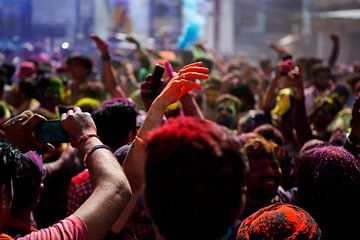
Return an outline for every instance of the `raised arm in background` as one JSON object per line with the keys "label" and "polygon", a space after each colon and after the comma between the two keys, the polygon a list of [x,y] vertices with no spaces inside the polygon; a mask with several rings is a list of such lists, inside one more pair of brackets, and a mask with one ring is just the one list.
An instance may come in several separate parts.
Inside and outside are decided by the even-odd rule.
{"label": "raised arm in background", "polygon": [[330,38],[332,42],[332,48],[330,56],[328,62],[329,67],[332,69],[335,67],[336,63],[337,60],[340,52],[340,38],[338,34],[334,33],[333,32],[330,36]]}
{"label": "raised arm in background", "polygon": [[105,85],[106,89],[109,93],[112,98],[126,98],[126,95],[124,91],[118,83],[117,85],[117,81],[112,67],[110,55],[108,49],[108,44],[102,39],[96,35],[91,35],[90,37],[95,43],[98,49],[101,54],[101,56],[103,64],[103,78]]}
{"label": "raised arm in background", "polygon": [[295,70],[291,76],[294,80],[296,83],[296,89],[294,105],[293,116],[293,121],[294,127],[296,131],[296,138],[299,149],[303,146],[304,143],[313,138],[308,118],[306,112],[305,105],[304,86],[301,66]]}

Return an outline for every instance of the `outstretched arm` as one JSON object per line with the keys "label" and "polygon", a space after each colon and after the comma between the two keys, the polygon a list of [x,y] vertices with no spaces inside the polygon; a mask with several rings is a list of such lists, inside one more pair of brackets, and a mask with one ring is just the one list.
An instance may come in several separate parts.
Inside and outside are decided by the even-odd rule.
{"label": "outstretched arm", "polygon": [[102,39],[96,35],[91,35],[90,37],[95,43],[102,56],[103,68],[103,77],[106,89],[110,94],[112,98],[126,98],[126,95],[121,86],[117,84],[116,78],[114,72],[113,68],[112,70],[111,60],[108,49],[108,44]]}
{"label": "outstretched arm", "polygon": [[139,197],[142,193],[144,182],[144,167],[146,156],[145,150],[146,146],[145,138],[148,132],[156,128],[161,127],[163,119],[163,116],[167,106],[177,101],[185,94],[195,88],[200,89],[200,85],[192,81],[194,79],[207,79],[207,75],[208,69],[201,67],[203,63],[194,63],[184,67],[179,73],[178,75],[171,79],[164,89],[151,105],[144,122],[137,135],[126,157],[123,167],[131,186],[133,194],[125,212],[121,215],[112,230],[115,232],[119,232],[127,220],[134,208]]}
{"label": "outstretched arm", "polygon": [[[115,157],[110,150],[106,148],[98,138],[94,136],[96,132],[96,127],[90,115],[81,112],[80,108],[75,108],[74,111],[70,110],[65,114],[62,115],[62,125],[64,130],[68,132],[72,146],[77,147],[83,156],[90,173],[91,182],[94,188],[93,192],[81,207],[73,214],[83,220],[87,227],[88,232],[92,239],[102,239],[108,231],[117,218],[125,208],[131,196],[131,189],[126,177],[121,167]],[[88,138],[82,138],[86,140],[80,140],[83,136],[93,136]]]}

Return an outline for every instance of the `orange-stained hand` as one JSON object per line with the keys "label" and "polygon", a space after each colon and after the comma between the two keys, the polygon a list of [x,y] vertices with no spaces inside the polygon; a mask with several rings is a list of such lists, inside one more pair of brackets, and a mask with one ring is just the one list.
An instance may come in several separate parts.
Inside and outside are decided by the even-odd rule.
{"label": "orange-stained hand", "polygon": [[202,67],[203,63],[201,62],[198,62],[187,65],[180,70],[176,76],[172,78],[164,89],[158,97],[157,100],[160,100],[163,105],[167,106],[181,99],[182,96],[187,93],[193,89],[201,89],[201,85],[193,81],[197,79],[203,80],[208,79],[208,72],[209,72],[208,68]]}
{"label": "orange-stained hand", "polygon": [[106,42],[98,36],[93,34],[91,35],[90,36],[90,37],[95,43],[98,49],[101,53],[102,54],[107,54],[108,52],[108,50],[109,46],[107,42]]}

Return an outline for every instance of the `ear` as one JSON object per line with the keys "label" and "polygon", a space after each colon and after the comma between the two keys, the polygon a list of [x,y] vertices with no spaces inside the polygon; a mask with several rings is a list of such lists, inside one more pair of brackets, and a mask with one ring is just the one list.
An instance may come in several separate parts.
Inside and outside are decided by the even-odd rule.
{"label": "ear", "polygon": [[35,204],[37,205],[39,202],[42,191],[43,193],[44,188],[44,184],[42,183],[41,183],[38,189],[37,194],[36,200]]}

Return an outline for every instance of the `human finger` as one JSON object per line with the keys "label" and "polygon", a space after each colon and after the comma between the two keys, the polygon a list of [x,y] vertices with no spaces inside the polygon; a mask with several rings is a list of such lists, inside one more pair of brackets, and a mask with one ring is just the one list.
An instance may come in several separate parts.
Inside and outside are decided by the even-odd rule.
{"label": "human finger", "polygon": [[205,67],[189,67],[185,68],[182,72],[183,73],[191,72],[204,73],[208,73],[209,71],[209,69]]}
{"label": "human finger", "polygon": [[185,66],[179,71],[179,74],[183,72],[186,68],[191,67],[201,67],[203,64],[203,62],[194,62],[196,63],[192,63]]}
{"label": "human finger", "polygon": [[184,78],[188,80],[195,79],[204,79],[202,80],[208,79],[208,75],[207,74],[192,72],[188,72],[190,73],[185,73],[180,75],[179,77]]}
{"label": "human finger", "polygon": [[30,129],[34,129],[37,125],[47,120],[46,118],[38,114],[35,114],[33,115],[27,119],[25,123],[23,124],[29,126]]}
{"label": "human finger", "polygon": [[76,106],[75,105],[73,109],[74,113],[81,113],[82,111],[80,107]]}

